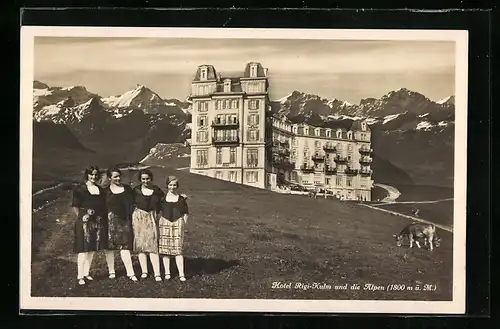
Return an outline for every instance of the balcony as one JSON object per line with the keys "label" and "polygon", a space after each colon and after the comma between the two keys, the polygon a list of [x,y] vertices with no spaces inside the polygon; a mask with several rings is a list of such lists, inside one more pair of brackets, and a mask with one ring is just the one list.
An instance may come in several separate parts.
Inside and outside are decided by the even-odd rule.
{"label": "balcony", "polygon": [[327,166],[325,169],[325,174],[328,175],[335,175],[337,172],[337,168],[331,166]]}
{"label": "balcony", "polygon": [[295,163],[290,162],[289,160],[281,159],[273,159],[272,163],[273,167],[280,168],[287,170],[291,170],[295,169]]}
{"label": "balcony", "polygon": [[304,165],[300,167],[300,170],[305,173],[313,173],[315,170],[315,168],[311,166],[304,166]]}
{"label": "balcony", "polygon": [[334,161],[338,163],[346,163],[348,161],[347,157],[342,157],[339,156],[335,157]]}
{"label": "balcony", "polygon": [[324,155],[316,154],[312,156],[312,160],[315,162],[321,162],[325,160],[325,156]]}
{"label": "balcony", "polygon": [[374,151],[373,150],[373,149],[368,147],[362,146],[364,147],[360,147],[359,152],[362,154],[368,154]]}
{"label": "balcony", "polygon": [[368,157],[361,157],[359,161],[362,164],[369,164],[373,161],[372,158]]}
{"label": "balcony", "polygon": [[335,153],[336,151],[336,147],[332,145],[325,145],[323,148],[324,151],[328,153]]}
{"label": "balcony", "polygon": [[369,169],[364,169],[360,170],[360,175],[365,176],[370,176],[373,172],[373,170]]}
{"label": "balcony", "polygon": [[225,128],[230,129],[234,129],[239,127],[239,122],[237,121],[229,121],[217,120],[213,120],[211,126],[214,128],[218,128],[223,129]]}
{"label": "balcony", "polygon": [[350,176],[354,175],[354,176],[358,174],[358,170],[350,168],[346,168],[344,171],[345,174],[348,175],[352,175]]}
{"label": "balcony", "polygon": [[273,150],[273,153],[278,155],[285,156],[289,156],[290,154],[290,150],[286,148],[278,147],[273,147],[272,152]]}
{"label": "balcony", "polygon": [[212,144],[215,145],[238,145],[240,142],[238,137],[234,138],[230,138],[218,139],[218,138],[214,136],[212,140]]}

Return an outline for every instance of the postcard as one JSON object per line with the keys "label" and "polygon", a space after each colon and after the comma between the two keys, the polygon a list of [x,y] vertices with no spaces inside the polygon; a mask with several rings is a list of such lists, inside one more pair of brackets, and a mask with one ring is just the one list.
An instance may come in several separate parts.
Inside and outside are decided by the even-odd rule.
{"label": "postcard", "polygon": [[25,310],[88,310],[216,312],[465,314],[467,94],[468,33],[456,30],[389,30],[75,27],[23,26],[21,30],[20,213],[20,309]]}

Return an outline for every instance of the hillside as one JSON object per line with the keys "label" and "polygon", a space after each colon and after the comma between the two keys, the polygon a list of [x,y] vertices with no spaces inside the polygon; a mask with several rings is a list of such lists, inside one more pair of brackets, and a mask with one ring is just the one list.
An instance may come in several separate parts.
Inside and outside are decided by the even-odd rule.
{"label": "hillside", "polygon": [[[154,168],[155,183],[163,187],[166,175],[174,174],[179,177],[182,192],[187,194],[191,213],[186,235],[186,283],[180,283],[175,276],[171,282],[158,283],[150,278],[135,285],[125,278],[122,264],[117,262],[117,281],[109,281],[108,277],[103,254],[96,255],[91,274],[96,278],[91,284],[81,287],[76,284],[74,257],[71,253],[72,240],[72,218],[69,211],[69,193],[53,205],[34,214],[32,289],[32,296],[74,296],[188,298],[219,298],[374,299],[450,300],[452,283],[452,235],[442,231],[443,245],[432,253],[426,250],[397,247],[392,236],[407,224],[406,220],[357,205],[291,195],[284,195],[174,170]],[[390,283],[412,285],[435,284],[438,290],[430,292],[415,291],[393,292],[384,291],[317,289],[272,289],[272,283],[278,282],[324,283],[331,286],[357,283],[362,286],[367,283],[385,286]]]}

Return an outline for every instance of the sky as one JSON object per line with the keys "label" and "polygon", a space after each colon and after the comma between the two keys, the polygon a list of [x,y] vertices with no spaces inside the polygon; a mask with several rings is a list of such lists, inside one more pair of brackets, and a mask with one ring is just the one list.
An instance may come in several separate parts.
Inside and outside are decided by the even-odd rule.
{"label": "sky", "polygon": [[406,88],[423,94],[434,101],[455,94],[455,43],[448,41],[299,40],[281,39],[201,39],[173,38],[134,38],[36,37],[34,52],[34,78],[51,86],[63,86],[84,85],[89,91],[105,97],[122,94],[140,84],[145,85],[164,98],[176,98],[184,101],[190,92],[190,83],[199,64],[213,64],[218,71],[232,76],[243,71],[247,62],[256,61],[268,68],[270,99],[275,100],[286,96],[295,90],[318,95],[330,99],[335,98],[357,104],[361,99],[371,97],[379,98],[393,89]]}

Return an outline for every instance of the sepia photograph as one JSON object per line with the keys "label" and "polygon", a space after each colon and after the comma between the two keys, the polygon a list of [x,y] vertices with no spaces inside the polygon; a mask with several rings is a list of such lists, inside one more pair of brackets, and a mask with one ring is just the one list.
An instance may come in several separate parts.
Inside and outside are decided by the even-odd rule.
{"label": "sepia photograph", "polygon": [[467,32],[455,30],[384,30],[41,27],[29,26],[21,29],[21,86],[20,213],[21,309],[68,310],[407,313],[465,313],[467,96]]}

